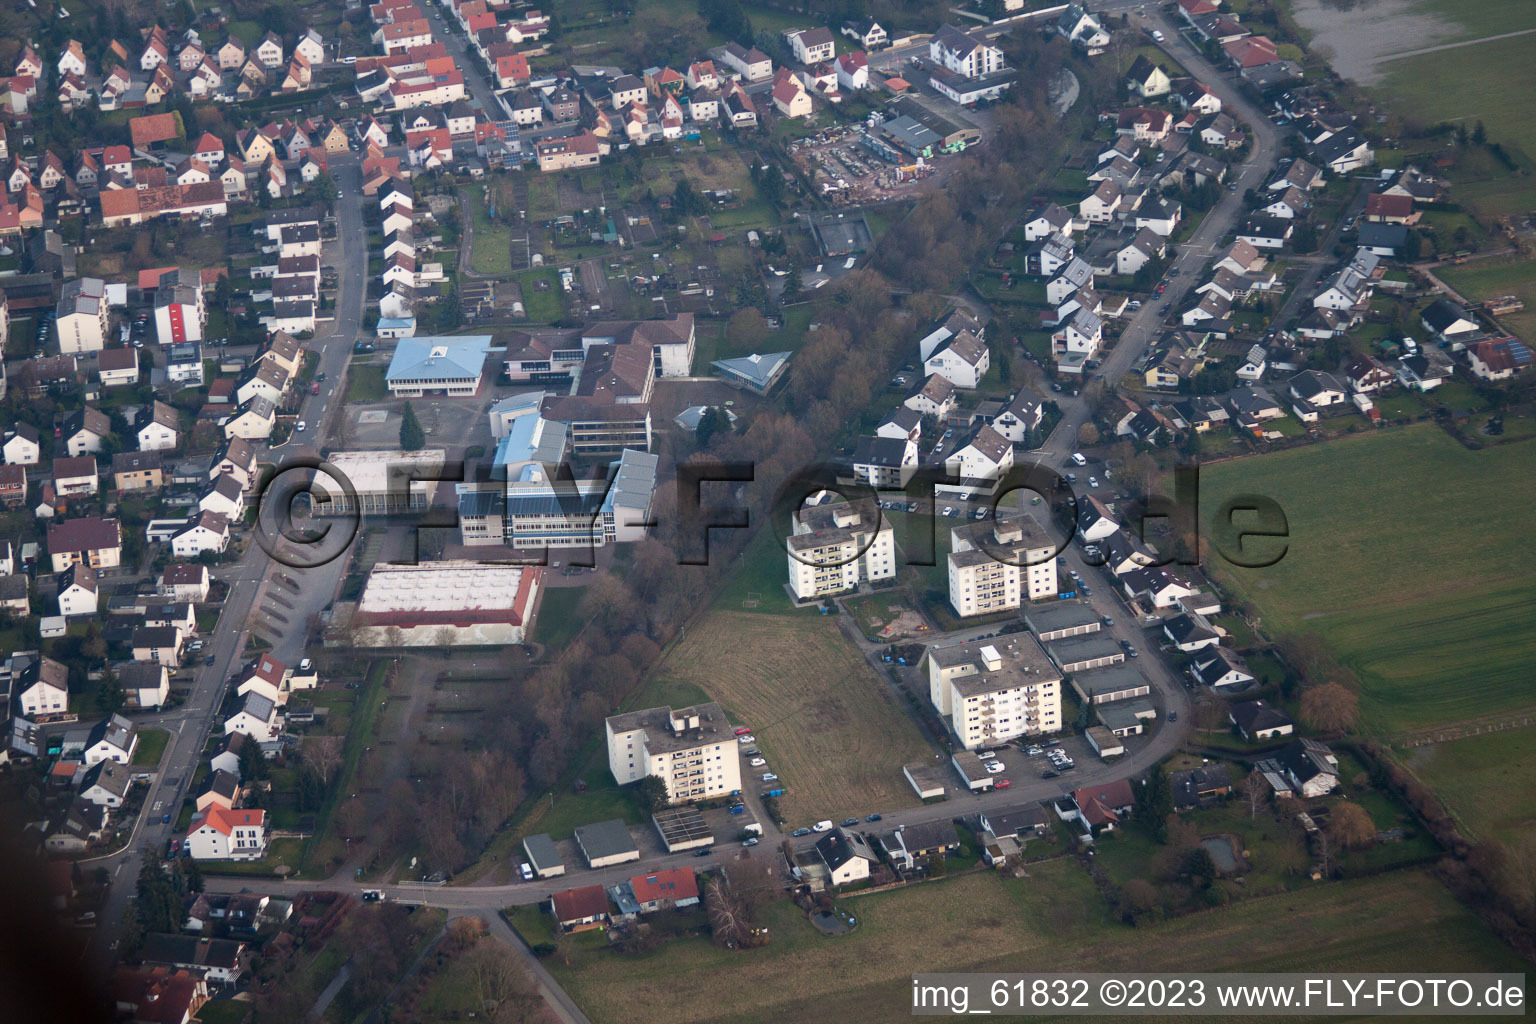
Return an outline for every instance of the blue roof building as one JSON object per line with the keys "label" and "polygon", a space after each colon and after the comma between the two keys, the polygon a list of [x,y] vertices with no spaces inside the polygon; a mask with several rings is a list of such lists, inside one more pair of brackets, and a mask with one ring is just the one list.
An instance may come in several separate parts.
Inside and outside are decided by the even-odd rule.
{"label": "blue roof building", "polygon": [[392,397],[418,397],[428,394],[443,394],[453,397],[468,397],[476,394],[481,383],[487,354],[492,350],[493,337],[488,335],[429,336],[400,339],[386,374],[386,384]]}

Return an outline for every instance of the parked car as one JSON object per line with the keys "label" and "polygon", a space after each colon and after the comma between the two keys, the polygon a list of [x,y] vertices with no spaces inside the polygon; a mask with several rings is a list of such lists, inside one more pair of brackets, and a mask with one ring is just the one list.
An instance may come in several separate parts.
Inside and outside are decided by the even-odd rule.
{"label": "parked car", "polygon": [[817,832],[825,832],[829,831],[834,827],[832,821],[828,820],[823,820],[812,826],[812,831]]}
{"label": "parked car", "polygon": [[734,735],[738,737],[748,735],[752,732],[749,727],[742,726],[744,727],[737,727],[734,731]]}
{"label": "parked car", "polygon": [[883,819],[881,813],[874,813],[867,816],[865,820],[867,822],[877,822]]}
{"label": "parked car", "polygon": [[750,734],[738,735],[738,742],[744,745],[755,742],[755,737]]}
{"label": "parked car", "polygon": [[530,864],[526,862],[522,862],[519,866],[520,875],[524,881],[532,881],[535,876]]}
{"label": "parked car", "polygon": [[998,774],[1006,770],[1006,766],[1001,761],[993,761],[986,764],[986,768],[989,774]]}
{"label": "parked car", "polygon": [[1058,771],[1048,769],[1042,772],[1041,777],[1043,779],[1051,779],[1058,778],[1060,774]]}
{"label": "parked car", "polygon": [[851,817],[844,820],[841,824],[844,828],[855,826],[860,823],[858,817]]}
{"label": "parked car", "polygon": [[1011,787],[1011,781],[1007,778],[996,780],[995,788],[1000,789],[1005,789]]}
{"label": "parked car", "polygon": [[770,773],[764,773],[761,777],[762,782],[771,782],[778,781],[778,777],[775,773],[769,772]]}
{"label": "parked car", "polygon": [[799,828],[790,834],[794,837],[803,837],[811,834],[812,830],[809,828]]}
{"label": "parked car", "polygon": [[713,851],[712,848],[702,848],[695,851],[693,856],[698,857],[706,857],[711,855]]}
{"label": "parked car", "polygon": [[759,839],[756,837],[751,837],[742,841],[741,845],[744,847],[749,847],[759,845]]}
{"label": "parked car", "polygon": [[1176,722],[1178,719],[1178,712],[1174,711],[1170,711],[1168,717],[1168,722]]}
{"label": "parked car", "polygon": [[766,765],[766,759],[759,757],[753,758],[748,763],[752,767],[761,767]]}

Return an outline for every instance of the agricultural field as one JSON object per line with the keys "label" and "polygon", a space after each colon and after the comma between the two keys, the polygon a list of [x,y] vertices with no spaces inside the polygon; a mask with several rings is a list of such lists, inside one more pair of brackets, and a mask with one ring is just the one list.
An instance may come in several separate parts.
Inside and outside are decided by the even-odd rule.
{"label": "agricultural field", "polygon": [[1536,339],[1536,260],[1484,260],[1456,266],[1445,266],[1436,270],[1436,274],[1471,301],[1484,301],[1498,296],[1515,295],[1525,302],[1526,308],[1519,312],[1500,316],[1499,320],[1507,329],[1526,340]]}
{"label": "agricultural field", "polygon": [[748,612],[714,611],[688,629],[686,638],[671,650],[655,671],[659,679],[694,684],[723,706],[734,721],[752,726],[760,748],[787,791],[779,804],[791,824],[856,815],[917,803],[916,797],[900,772],[902,764],[929,755],[928,749],[890,691],[844,638],[831,618],[761,615]]}
{"label": "agricultural field", "polygon": [[1360,681],[1362,725],[1368,733],[1385,734],[1533,706],[1529,668],[1536,646],[1531,634],[1531,575],[1536,569],[1536,551],[1510,540],[1511,525],[1523,522],[1536,495],[1536,447],[1517,443],[1469,453],[1436,427],[1425,425],[1336,440],[1324,445],[1221,463],[1204,469],[1201,502],[1211,517],[1227,496],[1254,492],[1277,499],[1288,515],[1290,536],[1286,556],[1268,569],[1239,569],[1213,554],[1209,569],[1260,617],[1260,626],[1273,635],[1316,634]]}
{"label": "agricultural field", "polygon": [[1400,752],[1399,757],[1408,768],[1435,791],[1450,812],[1457,817],[1467,832],[1478,838],[1508,842],[1536,834],[1536,804],[1530,797],[1536,790],[1536,730],[1527,727],[1427,745]]}
{"label": "agricultural field", "polygon": [[[1296,971],[1520,970],[1519,961],[1425,872],[1407,871],[1248,901],[1176,920],[1131,928],[1112,922],[1086,874],[1068,858],[1033,865],[1023,881],[980,872],[914,888],[840,901],[859,921],[859,928],[845,938],[820,937],[788,903],[773,904],[763,916],[773,939],[765,949],[744,953],[716,949],[703,938],[674,939],[652,953],[627,957],[579,943],[567,961],[546,961],[558,980],[598,1024],[632,1020],[708,1022],[895,1020],[909,1015],[911,974],[930,971],[1180,970],[1195,962],[1205,970]],[[731,971],[729,998],[697,998],[700,992],[721,991],[712,980],[723,968]],[[1432,946],[1420,940],[1425,933],[1437,936]]]}

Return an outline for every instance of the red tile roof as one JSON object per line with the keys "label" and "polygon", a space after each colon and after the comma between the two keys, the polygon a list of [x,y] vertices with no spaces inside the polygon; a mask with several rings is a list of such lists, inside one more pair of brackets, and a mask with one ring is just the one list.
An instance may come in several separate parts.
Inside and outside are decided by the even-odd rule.
{"label": "red tile roof", "polygon": [[181,132],[179,118],[173,113],[158,114],[141,116],[130,119],[129,124],[133,145],[138,147],[166,141],[176,138]]}
{"label": "red tile roof", "polygon": [[665,899],[674,901],[699,897],[696,875],[690,867],[680,867],[647,875],[631,877],[630,881],[636,900],[642,904]]}
{"label": "red tile roof", "polygon": [[555,917],[561,923],[578,921],[588,918],[606,916],[609,912],[609,902],[605,889],[600,885],[590,885],[554,894],[551,899]]}

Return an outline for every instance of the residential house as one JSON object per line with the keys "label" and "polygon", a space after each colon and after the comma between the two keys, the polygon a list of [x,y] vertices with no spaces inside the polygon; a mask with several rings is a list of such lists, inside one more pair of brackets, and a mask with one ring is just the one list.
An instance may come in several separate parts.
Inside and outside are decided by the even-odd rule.
{"label": "residential house", "polygon": [[178,559],[194,559],[206,553],[220,554],[227,548],[229,540],[229,520],[223,515],[214,511],[200,510],[188,518],[185,525],[171,537],[172,554]]}
{"label": "residential house", "polygon": [[179,416],[174,408],[157,399],[153,401],[149,409],[142,411],[136,433],[139,451],[144,452],[173,450],[178,446],[180,439],[180,429]]}
{"label": "residential house", "polygon": [[118,684],[124,695],[126,706],[147,709],[163,707],[169,695],[169,668],[164,664],[133,661],[118,666],[115,670]]}
{"label": "residential house", "polygon": [[76,563],[84,563],[97,570],[118,567],[121,559],[121,538],[119,522],[116,518],[85,517],[50,523],[47,530],[47,545],[53,571],[60,574]]}
{"label": "residential house", "polygon": [[1315,740],[1302,738],[1294,741],[1282,750],[1275,758],[1286,780],[1295,792],[1307,800],[1326,795],[1338,786],[1340,781],[1337,758],[1327,746]]}
{"label": "residential house", "polygon": [[37,656],[28,661],[10,684],[16,711],[25,718],[38,723],[48,722],[68,716],[68,668],[61,663],[46,656]]}
{"label": "residential house", "polygon": [[111,425],[108,417],[93,407],[84,406],[66,419],[62,429],[62,435],[67,453],[73,457],[101,453],[103,444],[111,435]]}
{"label": "residential house", "polygon": [[257,693],[247,693],[237,711],[224,721],[225,733],[243,733],[259,744],[270,743],[276,739],[282,728],[282,720],[275,703],[268,698]]}
{"label": "residential house", "polygon": [[77,564],[66,570],[59,578],[57,600],[59,614],[65,618],[97,614],[99,599],[99,587],[96,572],[87,565]]}
{"label": "residential house", "polygon": [[124,452],[113,455],[111,466],[114,489],[120,491],[143,490],[158,490],[164,485],[165,477],[162,456],[157,452]]}
{"label": "residential house", "polygon": [[193,818],[186,837],[186,847],[193,860],[259,860],[265,856],[268,838],[265,811],[261,809],[230,809],[214,804]]}
{"label": "residential house", "polygon": [[1465,340],[1469,337],[1477,334],[1481,329],[1477,323],[1465,309],[1448,299],[1441,298],[1430,304],[1420,315],[1421,324],[1434,336],[1444,341],[1454,343]]}
{"label": "residential house", "polygon": [[1468,344],[1466,348],[1469,368],[1474,376],[1484,381],[1495,382],[1512,378],[1530,365],[1532,358],[1530,350],[1521,342],[1511,337],[1495,338]]}
{"label": "residential house", "polygon": [[832,60],[835,53],[835,43],[830,30],[824,27],[818,27],[807,30],[786,31],[785,36],[797,60],[802,64],[807,66]]}
{"label": "residential house", "polygon": [[81,761],[87,768],[104,761],[111,761],[121,765],[129,764],[137,747],[138,738],[135,725],[121,714],[112,714],[92,727],[85,741],[85,745],[81,755]]}
{"label": "residential house", "polygon": [[1229,708],[1228,717],[1238,735],[1248,742],[1262,741],[1294,734],[1294,724],[1288,714],[1263,700],[1234,704]]}
{"label": "residential house", "polygon": [[1145,99],[1149,99],[1168,94],[1171,88],[1171,81],[1166,73],[1149,59],[1144,53],[1136,57],[1125,78],[1128,89],[1134,94]]}
{"label": "residential house", "polygon": [[814,849],[828,870],[828,885],[839,886],[867,879],[872,865],[878,863],[878,858],[864,835],[841,826],[836,826],[816,842]]}

